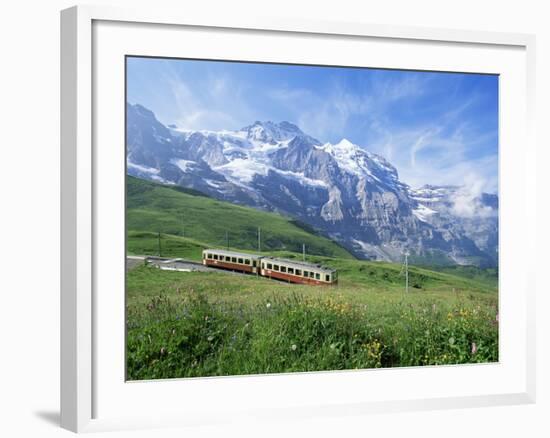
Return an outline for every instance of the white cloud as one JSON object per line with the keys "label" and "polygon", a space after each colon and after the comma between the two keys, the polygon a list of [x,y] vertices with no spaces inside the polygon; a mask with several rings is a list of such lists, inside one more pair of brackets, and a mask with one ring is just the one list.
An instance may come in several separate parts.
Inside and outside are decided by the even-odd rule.
{"label": "white cloud", "polygon": [[456,215],[460,217],[472,218],[475,217],[483,218],[493,216],[497,213],[490,207],[482,204],[480,198],[481,194],[486,191],[487,183],[484,179],[473,173],[465,175],[462,187],[456,192],[452,198],[453,205],[452,208],[452,212]]}

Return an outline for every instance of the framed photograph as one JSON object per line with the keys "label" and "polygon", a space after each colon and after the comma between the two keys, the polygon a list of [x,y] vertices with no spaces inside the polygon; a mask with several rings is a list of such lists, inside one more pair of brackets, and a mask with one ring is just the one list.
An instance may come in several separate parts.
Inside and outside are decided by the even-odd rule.
{"label": "framed photograph", "polygon": [[526,35],[255,18],[234,20],[169,12],[76,7],[62,11],[62,159],[61,426],[76,431],[222,423],[247,418],[279,419],[357,413],[525,403],[534,402],[534,273],[529,258],[536,240],[535,218],[527,206],[535,204],[535,147],[532,136],[534,37]]}

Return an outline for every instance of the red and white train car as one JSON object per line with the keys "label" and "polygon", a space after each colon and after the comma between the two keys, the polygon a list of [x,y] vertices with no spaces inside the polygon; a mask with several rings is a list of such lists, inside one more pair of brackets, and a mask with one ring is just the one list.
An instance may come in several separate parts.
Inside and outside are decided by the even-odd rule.
{"label": "red and white train car", "polygon": [[294,283],[317,285],[334,285],[338,283],[338,276],[336,270],[328,268],[318,265],[309,263],[269,257],[263,257],[261,260],[261,268],[260,275],[265,277],[278,279]]}
{"label": "red and white train car", "polygon": [[203,264],[207,266],[254,274],[259,274],[260,261],[262,257],[253,254],[241,253],[227,250],[211,249],[203,250]]}

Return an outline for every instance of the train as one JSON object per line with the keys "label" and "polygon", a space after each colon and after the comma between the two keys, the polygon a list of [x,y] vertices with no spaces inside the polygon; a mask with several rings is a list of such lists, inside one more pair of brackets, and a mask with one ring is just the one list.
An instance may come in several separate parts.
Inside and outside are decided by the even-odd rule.
{"label": "train", "polygon": [[204,249],[202,255],[202,263],[206,266],[246,273],[287,282],[292,283],[314,285],[334,285],[338,284],[338,274],[337,270],[325,267],[318,264],[289,260],[281,258],[232,251],[219,249]]}

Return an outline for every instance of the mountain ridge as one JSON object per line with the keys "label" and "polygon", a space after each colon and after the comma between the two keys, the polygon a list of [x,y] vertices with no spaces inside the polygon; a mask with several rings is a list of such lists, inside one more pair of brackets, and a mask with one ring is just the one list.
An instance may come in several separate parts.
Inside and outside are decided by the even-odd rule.
{"label": "mountain ridge", "polygon": [[282,212],[318,229],[360,258],[393,261],[400,260],[405,249],[420,258],[433,259],[434,255],[451,264],[472,264],[494,267],[498,260],[498,196],[484,193],[469,194],[461,187],[427,185],[416,190],[400,180],[397,169],[383,157],[372,153],[345,139],[335,144],[321,142],[289,122],[255,122],[237,131],[184,131],[162,125],[152,112],[141,106],[127,104],[127,168],[130,175],[150,180],[194,189],[218,199],[270,211]]}

